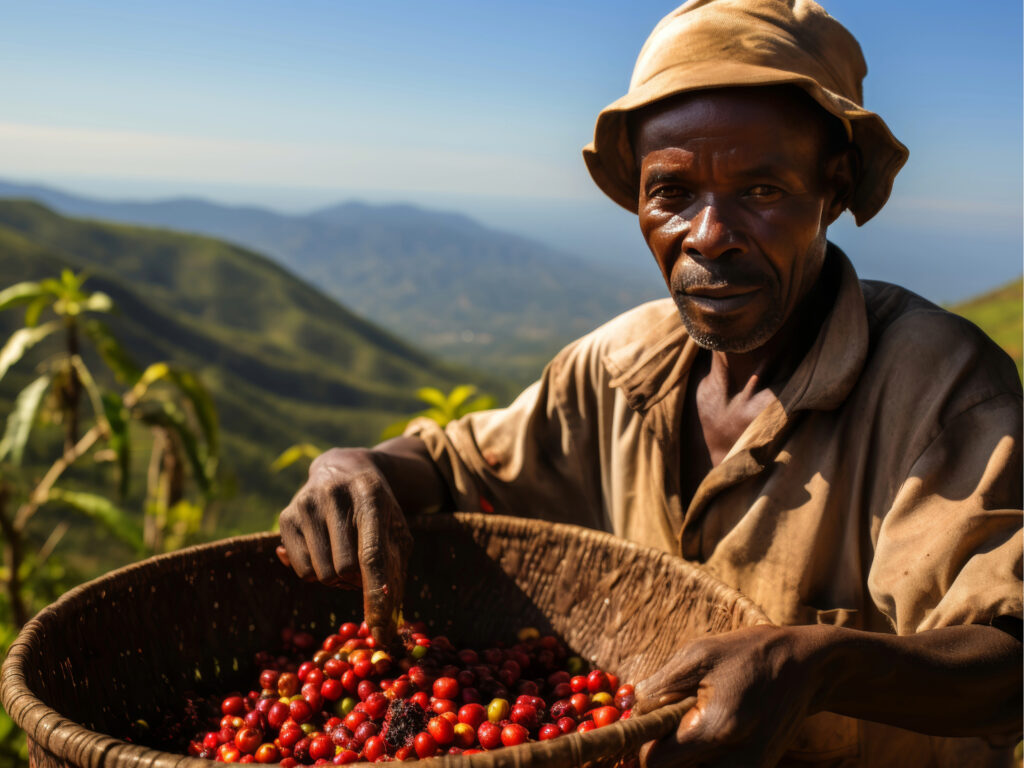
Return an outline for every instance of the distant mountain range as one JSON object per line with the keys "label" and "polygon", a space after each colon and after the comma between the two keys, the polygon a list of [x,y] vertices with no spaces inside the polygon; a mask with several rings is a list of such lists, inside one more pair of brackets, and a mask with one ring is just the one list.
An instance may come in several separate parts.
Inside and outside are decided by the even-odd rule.
{"label": "distant mountain range", "polygon": [[[424,407],[414,396],[415,388],[431,385],[446,390],[460,383],[475,383],[505,398],[511,392],[500,383],[441,363],[354,314],[265,257],[207,237],[65,218],[36,203],[0,200],[0,288],[19,281],[59,276],[61,268],[88,271],[87,289],[107,292],[119,311],[108,318],[109,325],[141,365],[165,359],[198,371],[214,396],[222,423],[225,462],[237,472],[244,497],[232,504],[234,518],[223,521],[228,530],[252,530],[267,526],[298,487],[297,476],[272,475],[267,468],[279,451],[296,442],[310,441],[320,446],[373,444],[385,426]],[[0,413],[6,413],[19,386],[15,368],[0,384]],[[20,323],[18,311],[0,313],[0,339]]]}
{"label": "distant mountain range", "polygon": [[287,215],[256,207],[232,207],[194,199],[180,199],[155,202],[110,202],[74,196],[46,187],[0,182],[0,197],[32,198],[68,215],[162,227],[214,236],[263,252],[357,313],[428,351],[454,361],[497,373],[520,385],[533,380],[550,357],[566,343],[630,307],[664,294],[664,287],[651,278],[594,264],[516,235],[489,229],[462,215],[431,211],[409,205],[372,205],[350,201],[305,215]]}

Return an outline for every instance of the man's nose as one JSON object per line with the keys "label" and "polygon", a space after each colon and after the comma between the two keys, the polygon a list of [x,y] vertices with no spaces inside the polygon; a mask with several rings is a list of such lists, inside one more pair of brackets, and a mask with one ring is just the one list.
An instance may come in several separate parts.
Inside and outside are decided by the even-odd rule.
{"label": "man's nose", "polygon": [[715,259],[734,251],[741,254],[745,249],[742,239],[728,223],[719,205],[708,202],[691,221],[689,229],[682,243],[683,250],[693,258]]}

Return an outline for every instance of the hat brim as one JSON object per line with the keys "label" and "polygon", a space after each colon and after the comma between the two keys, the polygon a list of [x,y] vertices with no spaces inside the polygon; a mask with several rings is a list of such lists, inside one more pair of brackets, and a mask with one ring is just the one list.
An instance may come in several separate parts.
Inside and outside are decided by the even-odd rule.
{"label": "hat brim", "polygon": [[631,212],[637,213],[639,197],[639,173],[629,137],[628,115],[635,110],[683,93],[714,89],[751,86],[792,85],[802,88],[821,106],[849,126],[852,141],[860,151],[862,164],[860,177],[849,204],[857,224],[862,225],[876,214],[889,198],[895,176],[908,158],[908,149],[895,138],[885,123],[878,115],[823,87],[814,79],[787,71],[739,62],[699,62],[668,68],[636,87],[601,111],[596,124],[594,140],[583,149],[584,160],[595,183],[614,201]]}

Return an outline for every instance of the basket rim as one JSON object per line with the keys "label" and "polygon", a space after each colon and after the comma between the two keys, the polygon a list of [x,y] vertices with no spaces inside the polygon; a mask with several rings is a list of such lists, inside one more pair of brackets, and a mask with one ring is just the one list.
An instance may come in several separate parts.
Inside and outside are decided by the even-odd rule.
{"label": "basket rim", "polygon": [[[37,636],[45,631],[47,622],[88,593],[131,574],[169,562],[188,559],[198,553],[206,554],[281,539],[277,532],[262,532],[231,537],[158,555],[117,568],[70,589],[28,621],[11,644],[0,671],[0,704],[26,736],[54,755],[49,743],[77,743],[81,755],[89,755],[89,766],[125,765],[129,760],[161,768],[210,768],[210,760],[154,749],[101,733],[74,722],[41,700],[27,684],[25,673]],[[645,546],[599,530],[529,518],[471,512],[423,514],[408,520],[414,535],[417,529],[483,527],[500,528],[514,535],[525,535],[538,528],[653,557],[713,588],[728,590],[735,595],[736,607],[755,617],[754,624],[773,624],[752,600],[692,563],[664,551]],[[574,732],[552,740],[502,748],[501,752],[514,759],[513,752],[524,754],[542,744],[563,750],[567,756],[598,755],[602,743],[620,742],[628,731],[629,741],[648,741],[668,734],[696,700],[692,697],[587,733]],[[431,757],[432,765],[473,768],[493,765],[493,751],[474,755]]]}

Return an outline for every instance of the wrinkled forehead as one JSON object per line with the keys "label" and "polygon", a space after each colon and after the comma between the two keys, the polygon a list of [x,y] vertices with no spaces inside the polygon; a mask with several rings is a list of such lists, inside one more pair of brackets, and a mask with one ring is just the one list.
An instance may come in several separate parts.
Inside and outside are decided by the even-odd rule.
{"label": "wrinkled forehead", "polygon": [[787,86],[715,89],[689,92],[656,102],[632,113],[629,117],[630,139],[637,164],[651,151],[707,139],[780,149],[813,147],[815,152],[846,144],[846,131],[841,122],[830,115],[799,88]]}

